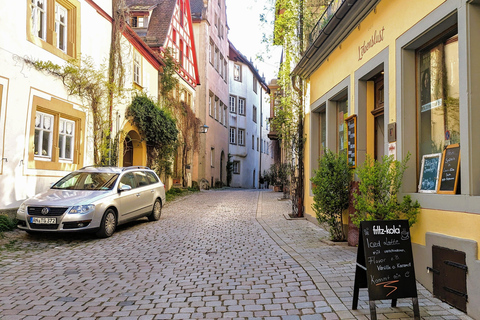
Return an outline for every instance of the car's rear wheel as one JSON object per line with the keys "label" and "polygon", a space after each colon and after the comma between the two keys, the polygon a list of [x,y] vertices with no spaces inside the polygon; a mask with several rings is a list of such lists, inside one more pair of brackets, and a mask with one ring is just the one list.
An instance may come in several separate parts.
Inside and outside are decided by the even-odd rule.
{"label": "car's rear wheel", "polygon": [[153,206],[153,209],[151,213],[148,217],[149,221],[157,221],[160,219],[161,215],[162,205],[160,200],[158,199],[157,198]]}
{"label": "car's rear wheel", "polygon": [[112,236],[115,232],[117,223],[115,211],[114,210],[110,208],[103,215],[101,223],[100,228],[96,234],[98,237],[105,238]]}

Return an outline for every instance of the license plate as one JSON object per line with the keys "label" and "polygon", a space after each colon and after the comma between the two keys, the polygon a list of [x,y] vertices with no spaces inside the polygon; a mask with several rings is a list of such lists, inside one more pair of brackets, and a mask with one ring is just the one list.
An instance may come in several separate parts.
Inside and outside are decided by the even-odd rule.
{"label": "license plate", "polygon": [[57,223],[56,218],[44,217],[31,217],[30,219],[30,223],[39,224],[55,224]]}

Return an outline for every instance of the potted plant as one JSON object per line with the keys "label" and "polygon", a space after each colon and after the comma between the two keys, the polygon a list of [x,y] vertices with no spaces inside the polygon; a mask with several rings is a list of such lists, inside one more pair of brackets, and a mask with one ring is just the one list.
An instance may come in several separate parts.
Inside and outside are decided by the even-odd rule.
{"label": "potted plant", "polygon": [[349,188],[352,177],[352,171],[349,166],[347,157],[345,153],[335,154],[328,149],[319,161],[319,167],[311,179],[314,197],[314,202],[311,208],[315,211],[317,219],[320,223],[326,222],[329,226],[329,232],[332,241],[345,241],[343,212],[348,208],[349,202]]}
{"label": "potted plant", "polygon": [[380,162],[373,159],[368,155],[363,165],[357,168],[355,172],[359,180],[358,191],[354,195],[354,203],[355,211],[351,216],[353,223],[358,227],[361,221],[370,220],[390,220],[407,219],[411,227],[417,220],[417,216],[420,211],[420,205],[417,200],[413,202],[409,195],[403,197],[402,201],[399,201],[398,196],[402,183],[403,175],[406,169],[410,154],[402,161],[394,160],[393,156],[384,156]]}

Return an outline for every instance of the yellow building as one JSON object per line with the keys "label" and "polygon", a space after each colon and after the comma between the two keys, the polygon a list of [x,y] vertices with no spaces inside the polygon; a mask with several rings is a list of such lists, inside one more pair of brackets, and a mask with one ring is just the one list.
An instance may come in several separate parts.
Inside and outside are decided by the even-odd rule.
{"label": "yellow building", "polygon": [[[480,257],[480,167],[476,165],[480,160],[480,127],[476,123],[480,117],[480,36],[480,1],[452,0],[400,0],[362,1],[336,1],[335,8],[329,8],[312,32],[310,45],[293,72],[309,80],[310,101],[306,111],[305,212],[314,220],[312,187],[309,181],[318,165],[318,160],[324,150],[340,151],[348,149],[345,120],[349,116],[356,115],[356,163],[361,164],[368,154],[377,159],[387,154],[394,154],[399,161],[412,154],[404,176],[402,196],[409,194],[423,206],[418,221],[411,230],[417,280],[437,296],[475,318],[480,318]],[[454,168],[459,174],[455,186],[445,192],[435,186],[426,188],[420,183],[424,156],[431,156],[459,143],[459,167]],[[442,180],[441,168],[439,178],[432,180],[434,184]]]}

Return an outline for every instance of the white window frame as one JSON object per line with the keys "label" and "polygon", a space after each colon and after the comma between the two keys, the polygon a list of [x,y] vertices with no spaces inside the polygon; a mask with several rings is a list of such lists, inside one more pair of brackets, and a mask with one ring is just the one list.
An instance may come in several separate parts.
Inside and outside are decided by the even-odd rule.
{"label": "white window frame", "polygon": [[134,65],[134,82],[139,85],[141,86],[141,78],[142,80],[141,71],[141,58],[140,54],[136,51],[134,51],[134,57],[133,61]]}
{"label": "white window frame", "polygon": [[[31,5],[31,23],[32,31],[33,35],[43,40],[46,40],[46,24],[47,16],[46,18],[47,6],[47,0],[31,0],[30,7]],[[40,5],[39,4],[43,5],[43,9]]]}
{"label": "white window frame", "polygon": [[[34,155],[36,159],[41,160],[52,160],[52,149],[53,141],[54,125],[55,119],[54,115],[37,111],[36,113],[35,120],[34,151]],[[46,154],[35,154],[38,150],[43,150],[43,137],[46,132],[50,133],[49,134],[48,142],[48,146],[46,149]],[[46,124],[46,119],[50,119],[50,125]]]}
{"label": "white window frame", "polygon": [[232,95],[230,95],[229,100],[230,113],[236,113],[237,111],[236,105],[237,99],[237,97]]}
{"label": "white window frame", "polygon": [[[75,133],[75,122],[64,118],[60,118],[59,135],[59,159],[62,161],[73,162],[74,153]],[[71,143],[70,153],[68,155],[66,152],[67,139],[70,139]],[[69,124],[71,126],[69,129]]]}
{"label": "white window frame", "polygon": [[[56,43],[56,47],[66,53],[67,51],[67,39],[68,27],[67,29],[68,23],[68,10],[63,6],[56,2],[55,5],[55,23]],[[64,21],[62,21],[62,13],[64,13]]]}
{"label": "white window frame", "polygon": [[237,134],[237,129],[234,127],[230,127],[229,143],[232,144],[237,144],[236,138]]}
{"label": "white window frame", "polygon": [[239,98],[238,101],[238,114],[241,115],[245,116],[245,109],[246,99],[244,98]]}
{"label": "white window frame", "polygon": [[245,144],[245,129],[238,129],[238,145],[244,146]]}

